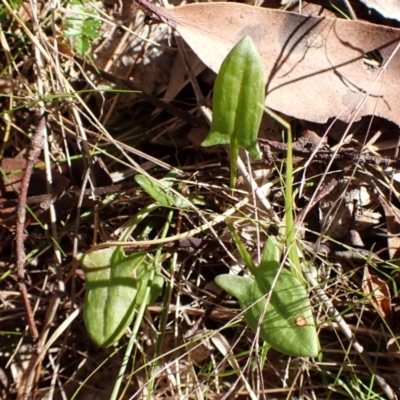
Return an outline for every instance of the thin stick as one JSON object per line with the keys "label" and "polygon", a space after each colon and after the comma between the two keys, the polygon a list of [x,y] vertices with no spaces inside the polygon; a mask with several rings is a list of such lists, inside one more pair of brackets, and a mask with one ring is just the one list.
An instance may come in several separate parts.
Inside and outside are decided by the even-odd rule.
{"label": "thin stick", "polygon": [[28,153],[26,167],[21,183],[21,187],[17,207],[16,236],[16,249],[17,271],[18,283],[23,300],[25,310],[27,317],[28,323],[32,338],[36,342],[39,336],[35,323],[31,307],[29,301],[27,290],[25,283],[25,263],[26,259],[24,245],[24,228],[26,217],[26,202],[30,178],[32,174],[34,165],[38,159],[43,145],[43,131],[47,122],[47,111],[40,118],[39,123],[32,139],[32,142]]}

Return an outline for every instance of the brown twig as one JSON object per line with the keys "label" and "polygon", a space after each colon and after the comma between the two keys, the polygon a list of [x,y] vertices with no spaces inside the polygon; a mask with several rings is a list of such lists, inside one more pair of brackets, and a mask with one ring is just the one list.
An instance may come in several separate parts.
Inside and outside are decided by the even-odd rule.
{"label": "brown twig", "polygon": [[[79,197],[82,192],[82,189],[77,189],[71,188],[62,193],[36,195],[27,197],[26,204],[31,205],[35,205],[43,203],[48,203],[55,200],[60,201],[65,198],[68,198],[68,203],[73,206],[76,206]],[[89,197],[93,195],[97,197],[103,196],[111,194],[131,192],[138,189],[138,185],[134,183],[122,183],[124,184],[119,184],[99,187],[83,190],[83,196],[89,200]],[[16,206],[18,199],[4,199],[0,198],[0,209]],[[91,205],[96,203],[92,199]]]}
{"label": "brown twig", "polygon": [[[320,150],[313,156],[313,160],[322,162],[331,160],[333,158],[336,160],[366,164],[399,167],[400,165],[400,159],[396,157],[383,157],[371,155],[360,154],[360,152],[355,149],[341,148],[335,153],[330,150]],[[269,151],[287,152],[287,147],[286,143],[264,139],[259,139],[260,146],[265,149],[266,157],[270,159]],[[294,143],[293,148],[293,154],[298,157],[309,158],[312,154],[315,148],[313,147],[307,148],[298,143]]]}
{"label": "brown twig", "polygon": [[26,202],[30,178],[32,174],[34,165],[38,159],[43,145],[43,133],[47,120],[47,111],[40,118],[39,123],[32,139],[32,143],[28,152],[26,167],[21,183],[21,187],[17,207],[16,236],[16,261],[18,282],[22,297],[30,331],[32,337],[35,342],[38,340],[39,336],[35,323],[31,306],[29,300],[27,290],[25,283],[25,258],[26,260],[24,245],[24,231],[26,215]]}

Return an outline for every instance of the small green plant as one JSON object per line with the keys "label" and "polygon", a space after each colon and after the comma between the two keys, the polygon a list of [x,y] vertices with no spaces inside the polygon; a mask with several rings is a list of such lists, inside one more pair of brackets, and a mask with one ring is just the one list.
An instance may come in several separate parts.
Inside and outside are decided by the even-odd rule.
{"label": "small green plant", "polygon": [[240,145],[256,159],[261,159],[261,154],[258,147],[257,138],[264,107],[265,90],[264,69],[262,61],[251,39],[246,35],[231,51],[222,64],[214,86],[213,109],[213,118],[210,133],[201,146],[209,146],[225,144],[230,144],[230,165],[231,169],[230,186],[234,189],[236,180],[236,165]]}
{"label": "small green plant", "polygon": [[190,201],[184,198],[177,195],[171,191],[176,175],[174,171],[171,171],[166,177],[166,178],[160,181],[155,181],[144,175],[139,174],[135,176],[135,180],[142,188],[142,189],[161,205],[165,207],[171,207],[186,208],[190,207]]}
{"label": "small green plant", "polygon": [[66,28],[64,32],[65,37],[73,39],[75,51],[83,56],[90,49],[92,41],[96,39],[100,38],[100,34],[101,22],[96,11],[85,6],[83,1],[77,0],[71,1],[69,11],[70,15],[66,19]]}
{"label": "small green plant", "polygon": [[[87,331],[93,342],[101,347],[108,347],[118,341],[132,321],[139,305],[144,301],[148,304],[152,304],[159,294],[163,284],[163,279],[159,274],[150,279],[153,272],[152,260],[145,252],[138,252],[126,258],[121,247],[109,247],[88,253],[81,257],[79,261],[85,273],[86,287],[84,305],[84,320]],[[145,300],[145,291],[151,279],[150,295]]]}
{"label": "small green plant", "polygon": [[[136,312],[142,304],[148,305],[152,304],[160,293],[164,281],[158,270],[158,262],[145,252],[138,252],[126,257],[121,247],[115,246],[103,249],[97,249],[80,256],[79,261],[85,273],[86,287],[84,305],[84,320],[87,331],[93,342],[101,347],[108,347],[117,342],[132,322]],[[136,181],[156,202],[143,209],[133,220],[132,224],[127,228],[121,236],[121,240],[125,239],[135,226],[152,212],[160,207],[172,207],[187,208],[191,203],[170,190],[175,181],[176,174],[172,171],[162,181],[156,181],[144,175],[135,176]]]}
{"label": "small green plant", "polygon": [[[226,274],[217,276],[215,280],[218,285],[231,295],[237,297],[246,321],[255,333],[259,327],[260,337],[276,350],[292,356],[314,357],[318,355],[319,345],[310,303],[305,288],[297,278],[289,271],[280,267],[281,256],[276,238],[272,236],[269,237],[264,248],[263,254],[259,267],[254,264],[233,226],[229,225],[236,244],[252,275],[248,277]],[[270,297],[265,295],[271,292]]]}
{"label": "small green plant", "polygon": [[[247,323],[256,332],[259,328],[260,337],[274,348],[286,354],[293,356],[316,357],[320,348],[311,307],[306,290],[303,284],[293,215],[292,170],[292,139],[290,126],[268,109],[270,114],[284,124],[288,131],[288,149],[287,156],[285,202],[286,242],[290,271],[281,267],[281,247],[273,237],[269,238],[265,246],[263,256],[259,266],[255,265],[243,245],[232,224],[228,223],[235,242],[252,275],[245,277],[227,274],[216,277],[217,284],[231,295],[237,297]],[[234,187],[236,176],[236,165],[239,144],[255,157],[259,159],[259,151],[257,145],[257,135],[264,107],[264,88],[263,65],[260,55],[249,37],[244,37],[231,51],[223,62],[215,84],[214,96],[213,119],[210,135],[202,145],[230,144],[231,180],[231,187]]]}

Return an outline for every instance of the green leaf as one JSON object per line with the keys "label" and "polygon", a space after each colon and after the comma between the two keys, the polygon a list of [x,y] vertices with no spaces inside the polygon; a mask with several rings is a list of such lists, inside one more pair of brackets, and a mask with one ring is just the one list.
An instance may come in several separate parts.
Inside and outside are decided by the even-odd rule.
{"label": "green leaf", "polygon": [[170,190],[170,189],[174,182],[173,180],[167,178],[160,181],[156,181],[144,175],[137,174],[134,178],[137,183],[156,201],[165,207],[171,207],[186,208],[190,207],[190,201],[189,201],[182,197],[178,196]]}
{"label": "green leaf", "polygon": [[[151,260],[145,252],[138,252],[126,258],[120,247],[112,247],[88,253],[82,256],[79,261],[85,273],[86,287],[84,306],[84,320],[87,331],[93,342],[102,347],[108,347],[114,343],[120,338],[131,323],[135,313],[135,309],[143,299],[145,289],[153,272]],[[160,275],[155,275],[152,282],[150,298],[148,304],[154,301],[160,292],[164,281]]]}
{"label": "green leaf", "polygon": [[[290,271],[280,268],[281,247],[276,238],[271,235],[267,240],[260,265],[257,267],[241,241],[232,223],[227,219],[227,225],[240,254],[253,276],[249,277],[243,277],[231,275],[220,275],[215,278],[216,283],[227,292],[238,299],[241,309],[244,310],[250,307],[244,314],[246,321],[255,332],[260,322],[260,337],[277,350],[292,356],[315,357],[319,349],[319,344],[311,306],[306,290],[300,282]],[[266,297],[272,288],[276,276],[277,276],[273,291],[265,313]]]}
{"label": "green leaf", "polygon": [[90,48],[90,41],[85,37],[82,36],[78,38],[75,43],[75,47],[76,51],[80,54],[85,54]]}
{"label": "green leaf", "polygon": [[96,11],[85,7],[82,1],[76,0],[71,1],[69,12],[71,15],[66,18],[66,28],[64,32],[64,35],[75,40],[75,50],[81,54],[85,54],[90,48],[92,41],[100,37],[101,20],[96,19],[97,14]]}
{"label": "green leaf", "polygon": [[[255,46],[249,37],[245,36],[231,51],[223,62],[217,77],[214,88],[213,109],[213,118],[210,133],[201,146],[209,146],[221,144],[231,144],[231,154],[238,156],[238,146],[242,146],[256,159],[261,159],[261,154],[257,142],[257,136],[264,108],[265,90],[264,70],[261,58]],[[236,165],[236,158],[234,158],[234,165]]]}
{"label": "green leaf", "polygon": [[263,251],[262,259],[261,263],[265,262],[274,261],[278,263],[279,264],[281,257],[281,246],[277,241],[276,237],[271,235],[272,236],[269,236],[265,244]]}
{"label": "green leaf", "polygon": [[[282,269],[275,285],[263,319],[260,325],[260,337],[277,350],[290,356],[313,357],[317,356],[319,349],[319,344],[311,308],[306,291],[299,281],[289,272],[289,271]],[[266,303],[265,292],[262,287],[267,287],[271,288],[280,264],[275,261],[270,261],[269,267],[260,271],[263,279],[262,285],[253,277],[244,277],[226,274],[217,276],[215,279],[218,285],[231,295],[237,298],[242,310],[249,308],[244,314],[246,321],[252,329],[256,331]]]}

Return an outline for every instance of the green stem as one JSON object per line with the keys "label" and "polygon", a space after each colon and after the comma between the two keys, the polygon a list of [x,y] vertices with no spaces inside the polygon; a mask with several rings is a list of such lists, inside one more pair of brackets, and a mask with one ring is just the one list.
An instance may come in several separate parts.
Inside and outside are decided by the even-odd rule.
{"label": "green stem", "polygon": [[[146,290],[136,316],[130,339],[129,340],[119,371],[118,376],[114,385],[110,400],[117,400],[121,385],[130,358],[132,353],[134,344],[137,337],[147,305],[150,292],[155,274],[161,262],[161,254],[162,246],[160,246],[157,251],[154,261],[150,276],[147,282]],[[159,204],[152,204],[144,208],[140,214],[147,216],[150,212],[159,207]],[[172,217],[170,214],[162,232],[161,237],[166,238]],[[152,386],[155,384],[153,379],[150,384]],[[131,225],[128,229],[132,227],[132,223]],[[136,218],[134,220],[136,223]]]}
{"label": "green stem", "polygon": [[283,126],[287,131],[287,148],[286,167],[285,190],[285,209],[286,239],[286,244],[288,251],[288,256],[291,272],[303,283],[303,278],[300,260],[298,254],[298,249],[296,237],[296,229],[294,221],[293,202],[294,204],[293,193],[293,151],[292,147],[293,143],[292,132],[290,124],[274,112],[266,108],[266,112]]}
{"label": "green stem", "polygon": [[[170,294],[169,287],[171,282],[167,283],[166,292],[164,296],[163,307],[163,313],[162,311],[159,327],[159,334],[157,338],[154,357],[152,363],[152,368],[150,382],[149,380],[148,384],[147,393],[148,391],[147,400],[152,398],[155,381],[154,377],[156,376],[158,360],[161,355],[161,346],[164,338],[165,328],[167,320],[168,314],[168,306],[170,299],[169,292]],[[167,220],[162,233],[161,237],[166,237],[168,233],[174,214],[174,210],[171,210],[168,214]],[[161,265],[162,245],[160,245],[157,250],[155,258],[155,265],[157,266]]]}
{"label": "green stem", "polygon": [[239,145],[237,139],[233,136],[232,135],[230,146],[230,187],[233,191],[235,189],[237,176],[237,161],[239,153]]}

